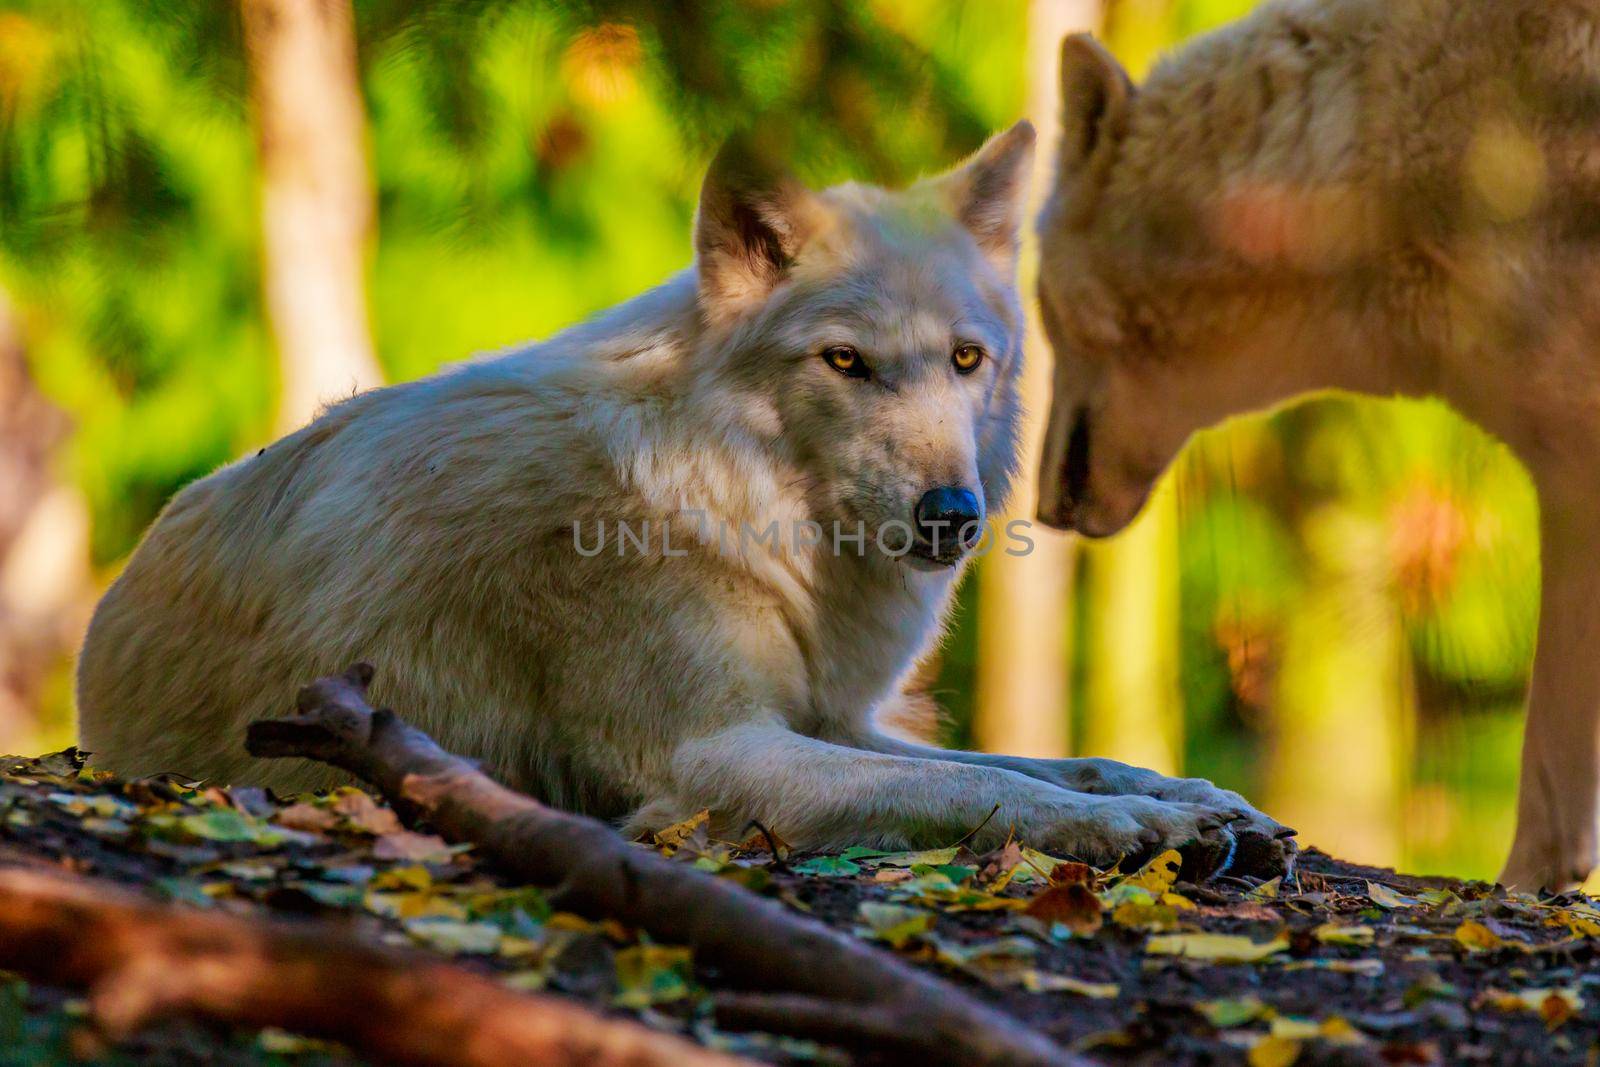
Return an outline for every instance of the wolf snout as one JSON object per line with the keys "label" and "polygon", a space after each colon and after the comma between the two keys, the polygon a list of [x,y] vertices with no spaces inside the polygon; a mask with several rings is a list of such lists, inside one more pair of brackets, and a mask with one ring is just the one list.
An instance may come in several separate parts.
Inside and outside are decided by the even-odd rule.
{"label": "wolf snout", "polygon": [[966,549],[981,539],[982,507],[976,494],[969,489],[952,486],[934,488],[922,495],[914,510],[914,525],[918,551],[930,558],[943,562],[953,562]]}

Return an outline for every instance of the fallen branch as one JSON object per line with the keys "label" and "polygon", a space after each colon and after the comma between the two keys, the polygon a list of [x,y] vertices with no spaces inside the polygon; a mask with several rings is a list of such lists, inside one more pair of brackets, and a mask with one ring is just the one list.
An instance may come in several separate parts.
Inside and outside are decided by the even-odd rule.
{"label": "fallen branch", "polygon": [[91,1044],[119,1041],[152,1022],[178,1016],[202,1018],[231,1026],[276,1027],[341,1043],[375,1062],[432,1067],[499,1067],[513,1063],[589,1067],[736,1067],[741,1061],[627,1020],[608,1019],[571,1002],[551,997],[518,994],[481,975],[426,955],[374,947],[320,923],[295,925],[149,904],[105,884],[38,870],[0,870],[0,967],[45,983],[87,990]]}
{"label": "fallen branch", "polygon": [[[730,883],[632,846],[601,821],[557,811],[497,784],[468,760],[448,753],[388,709],[373,710],[365,699],[373,668],[360,663],[339,676],[323,678],[299,693],[298,716],[250,724],[246,748],[257,757],[305,757],[338,766],[377,787],[406,819],[424,815],[433,828],[454,842],[470,842],[497,867],[526,883],[559,887],[560,906],[595,918],[611,918],[646,931],[660,942],[690,946],[697,960],[744,988],[798,994],[865,1008],[878,1020],[895,1019],[900,1029],[913,1029],[928,1064],[1006,1067],[1080,1064],[1084,1062],[1014,1019],[983,1006],[959,990],[836,931]],[[785,1032],[776,1016],[771,1029]],[[884,1043],[904,1048],[904,1040]]]}
{"label": "fallen branch", "polygon": [[943,1056],[934,1034],[920,1028],[920,1020],[898,1016],[891,1006],[848,1003],[797,994],[722,994],[713,998],[717,1026],[728,1031],[758,1031],[811,1039],[841,1048],[878,1053],[897,1062],[920,1063],[940,1060]]}

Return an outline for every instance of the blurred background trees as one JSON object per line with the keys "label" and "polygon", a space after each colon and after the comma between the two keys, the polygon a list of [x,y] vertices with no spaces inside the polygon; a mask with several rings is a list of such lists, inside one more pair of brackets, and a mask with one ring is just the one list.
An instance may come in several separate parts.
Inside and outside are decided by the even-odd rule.
{"label": "blurred background trees", "polygon": [[[1172,44],[1246,11],[1252,0],[748,0],[682,4],[584,0],[0,0],[0,750],[41,750],[71,741],[70,655],[89,605],[173,490],[249,449],[355,383],[411,378],[474,353],[545,335],[656,283],[689,261],[693,202],[704,163],[729,130],[752,125],[808,179],[901,182],[946,166],[1023,113],[1048,120],[1056,36],[1093,23],[1136,73]],[[1355,858],[1472,875],[1491,875],[1509,838],[1520,709],[1538,598],[1533,494],[1504,450],[1436,405],[1331,398],[1211,431],[1193,442],[1134,529],[1112,543],[1078,546],[1043,532],[1034,568],[986,564],[966,585],[937,683],[951,742],[1104,754],[1212,778],[1248,792],[1315,842]]]}

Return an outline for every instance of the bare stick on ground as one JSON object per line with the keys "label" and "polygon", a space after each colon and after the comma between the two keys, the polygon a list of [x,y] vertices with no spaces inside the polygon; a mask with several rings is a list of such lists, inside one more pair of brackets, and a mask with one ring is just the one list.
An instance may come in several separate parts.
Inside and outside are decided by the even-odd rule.
{"label": "bare stick on ground", "polygon": [[[855,1016],[870,1006],[873,1020],[897,1020],[895,1040],[886,1040],[879,1027],[857,1027],[855,1043],[905,1053],[913,1046],[924,1064],[1006,1067],[1078,1064],[1084,1062],[1010,1017],[983,1006],[959,990],[840,933],[730,883],[632,846],[601,821],[557,811],[497,784],[468,760],[448,753],[388,709],[372,710],[365,695],[373,668],[360,663],[339,676],[324,678],[300,691],[297,716],[251,724],[246,747],[257,757],[305,757],[341,767],[378,788],[406,819],[422,815],[448,840],[473,843],[497,867],[529,884],[558,886],[561,906],[588,916],[612,918],[648,932],[659,941],[691,947],[700,963],[717,969],[728,981],[748,989],[796,994],[851,1005]],[[762,1021],[781,1033],[781,1012]]]}
{"label": "bare stick on ground", "polygon": [[427,956],[373,947],[322,924],[292,925],[148,904],[107,885],[40,870],[0,870],[0,966],[37,981],[88,990],[92,1038],[114,1042],[157,1020],[194,1016],[229,1025],[283,1028],[341,1043],[378,1062],[429,1067],[497,1067],[517,1063],[574,1067],[734,1067],[742,1061],[626,1020],[610,1019],[558,998],[518,994],[481,975]]}

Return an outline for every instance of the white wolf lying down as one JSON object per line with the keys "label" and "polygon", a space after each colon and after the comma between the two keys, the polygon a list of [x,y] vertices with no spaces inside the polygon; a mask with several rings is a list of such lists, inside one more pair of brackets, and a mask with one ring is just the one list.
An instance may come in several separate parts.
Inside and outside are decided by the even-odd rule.
{"label": "white wolf lying down", "polygon": [[[1020,123],[955,172],[896,193],[850,184],[815,194],[724,151],[702,190],[694,270],[546,343],[340,403],[303,430],[183,491],[165,511],[97,610],[81,661],[82,742],[100,764],[129,774],[169,770],[295,790],[331,784],[328,770],[304,763],[252,762],[241,748],[246,721],[282,712],[296,684],[361,658],[379,665],[376,693],[451,749],[478,757],[503,781],[562,806],[643,826],[663,825],[708,807],[725,833],[758,818],[797,846],[945,844],[1002,807],[984,835],[994,841],[1013,826],[1033,844],[1101,861],[1158,845],[1178,845],[1241,813],[1269,834],[1280,829],[1234,794],[1097,760],[1045,762],[926,749],[879,734],[872,722],[935,637],[968,547],[954,534],[1003,500],[1014,469],[1022,320],[1014,284],[1016,236],[1034,132]],[[738,542],[740,530],[763,533],[777,521],[781,545]],[[891,550],[916,526],[915,548],[899,559],[877,549],[880,533]],[[862,523],[866,543],[832,538],[836,522],[848,537]]]}

